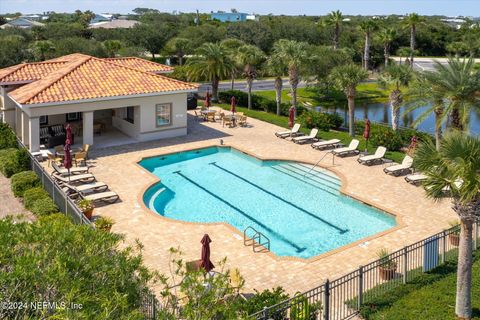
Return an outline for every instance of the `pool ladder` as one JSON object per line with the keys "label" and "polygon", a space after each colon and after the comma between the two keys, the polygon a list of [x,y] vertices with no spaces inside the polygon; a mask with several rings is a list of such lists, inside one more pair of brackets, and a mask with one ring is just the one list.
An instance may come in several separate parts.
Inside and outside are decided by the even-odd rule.
{"label": "pool ladder", "polygon": [[[270,240],[268,237],[251,226],[248,226],[244,231],[243,233],[244,237],[244,245],[247,246],[252,246],[253,252],[264,252],[266,248],[266,250],[270,251]],[[251,237],[247,236],[247,231],[248,231],[250,230],[254,233]],[[262,248],[258,251],[257,248]]]}

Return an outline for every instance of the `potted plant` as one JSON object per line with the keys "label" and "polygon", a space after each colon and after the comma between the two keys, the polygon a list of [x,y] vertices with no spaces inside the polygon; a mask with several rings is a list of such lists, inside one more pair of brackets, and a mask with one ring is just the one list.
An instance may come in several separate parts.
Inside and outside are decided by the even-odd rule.
{"label": "potted plant", "polygon": [[390,280],[394,278],[396,271],[397,267],[397,263],[393,260],[390,257],[390,255],[387,249],[383,248],[376,254],[379,258],[379,268],[380,278],[383,280]]}
{"label": "potted plant", "polygon": [[108,232],[110,232],[111,229],[114,223],[115,223],[114,220],[108,217],[101,217],[96,220],[95,221],[95,225],[97,229],[102,230]]}
{"label": "potted plant", "polygon": [[91,220],[94,208],[93,202],[90,200],[84,199],[82,199],[77,202],[78,207],[82,210],[83,214],[90,220]]}
{"label": "potted plant", "polygon": [[460,238],[460,228],[458,227],[460,223],[459,222],[458,220],[453,220],[449,222],[450,227],[453,228],[457,228],[453,230],[448,234],[449,241],[451,245],[455,246],[459,246]]}

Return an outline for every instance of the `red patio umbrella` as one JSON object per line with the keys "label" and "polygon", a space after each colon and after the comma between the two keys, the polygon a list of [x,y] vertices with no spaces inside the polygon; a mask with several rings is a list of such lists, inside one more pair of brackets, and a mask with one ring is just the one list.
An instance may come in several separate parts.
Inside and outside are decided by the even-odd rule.
{"label": "red patio umbrella", "polygon": [[295,108],[293,105],[291,108],[290,106],[289,113],[289,121],[288,125],[291,129],[293,127],[295,119]]}
{"label": "red patio umbrella", "polygon": [[201,261],[200,267],[205,268],[203,269],[207,272],[211,271],[214,267],[213,263],[210,260],[210,246],[211,240],[207,233],[205,234],[201,241],[202,244]]}
{"label": "red patio umbrella", "polygon": [[232,96],[231,99],[231,108],[230,110],[234,115],[236,111],[236,101],[235,96]]}
{"label": "red patio umbrella", "polygon": [[69,142],[67,143],[71,145],[72,139],[72,132],[71,125],[67,123],[65,127],[66,131],[66,143],[65,143],[66,145],[68,140]]}
{"label": "red patio umbrella", "polygon": [[205,107],[209,108],[211,103],[211,99],[209,91],[207,89],[207,92],[205,98]]}
{"label": "red patio umbrella", "polygon": [[66,139],[64,147],[64,159],[63,163],[65,167],[68,171],[70,177],[70,168],[72,167],[72,163],[71,148],[70,148],[72,137],[71,127],[69,123],[66,126]]}
{"label": "red patio umbrella", "polygon": [[370,130],[371,132],[370,124],[370,120],[368,119],[366,119],[365,123],[365,127],[363,135],[364,139],[365,137],[366,142],[366,146],[365,151],[368,151],[368,141],[370,137]]}

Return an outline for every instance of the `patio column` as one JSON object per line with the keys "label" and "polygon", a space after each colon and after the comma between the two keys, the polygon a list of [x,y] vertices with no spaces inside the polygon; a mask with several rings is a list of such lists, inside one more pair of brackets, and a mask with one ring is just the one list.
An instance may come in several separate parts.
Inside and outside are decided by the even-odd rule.
{"label": "patio column", "polygon": [[82,113],[83,119],[83,144],[86,144],[93,145],[93,134],[94,136],[93,127],[93,116],[94,112],[92,111],[88,111],[90,112],[84,112]]}
{"label": "patio column", "polygon": [[20,130],[21,135],[21,139],[22,143],[26,146],[29,145],[29,130],[30,132],[29,125],[29,118],[25,112],[21,111],[20,110],[21,114],[21,132]]}
{"label": "patio column", "polygon": [[29,148],[30,152],[36,152],[40,150],[40,130],[39,117],[31,118],[33,117],[29,118],[29,141],[30,143]]}

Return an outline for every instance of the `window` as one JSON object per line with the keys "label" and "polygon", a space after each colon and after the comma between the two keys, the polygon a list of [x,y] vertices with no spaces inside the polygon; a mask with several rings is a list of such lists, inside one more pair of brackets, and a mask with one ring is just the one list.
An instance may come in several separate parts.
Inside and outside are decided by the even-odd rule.
{"label": "window", "polygon": [[157,104],[156,107],[156,125],[157,127],[166,126],[171,124],[171,117],[172,105],[171,103],[168,103],[164,104]]}
{"label": "window", "polygon": [[128,107],[126,107],[126,115],[125,120],[133,124],[134,122],[134,107],[132,106]]}
{"label": "window", "polygon": [[48,116],[40,116],[39,119],[39,124],[42,125],[48,125]]}
{"label": "window", "polygon": [[66,116],[66,120],[67,122],[80,120],[80,113],[75,112],[73,113],[67,113]]}

